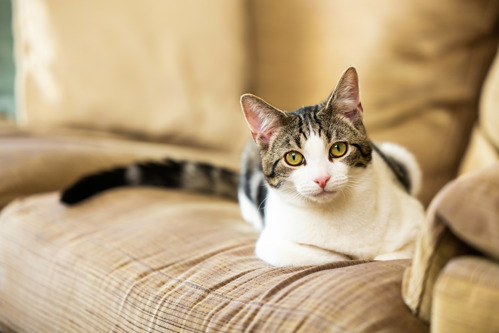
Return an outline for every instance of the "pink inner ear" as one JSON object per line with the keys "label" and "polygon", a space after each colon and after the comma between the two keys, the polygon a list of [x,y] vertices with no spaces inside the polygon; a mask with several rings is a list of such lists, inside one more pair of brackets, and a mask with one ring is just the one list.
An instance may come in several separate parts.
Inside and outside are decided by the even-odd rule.
{"label": "pink inner ear", "polygon": [[259,138],[260,142],[264,144],[268,144],[270,141],[274,133],[273,131],[269,130],[270,131],[262,132]]}
{"label": "pink inner ear", "polygon": [[262,131],[258,133],[252,131],[251,133],[254,141],[259,144],[268,145],[272,137],[274,132],[270,130],[268,131]]}
{"label": "pink inner ear", "polygon": [[241,103],[243,108],[244,114],[246,119],[252,135],[255,141],[261,136],[264,129],[263,126],[263,122],[262,118],[265,116],[262,113],[262,111],[250,97],[247,97],[242,99]]}
{"label": "pink inner ear", "polygon": [[276,126],[278,126],[280,114],[278,114],[280,111],[274,109],[262,100],[254,96],[245,95],[241,100],[241,104],[254,141],[258,144],[263,145],[267,145],[270,141],[275,131]]}
{"label": "pink inner ear", "polygon": [[358,107],[353,107],[352,110],[348,111],[344,111],[342,114],[346,117],[351,121],[354,122],[358,120],[358,119],[362,117],[363,109],[363,108],[360,102],[359,102],[357,106]]}
{"label": "pink inner ear", "polygon": [[349,119],[350,121],[355,122],[362,118],[363,109],[360,101],[358,79],[357,73],[354,68],[350,67],[343,75],[335,90],[331,103],[334,107],[334,112],[335,112]]}

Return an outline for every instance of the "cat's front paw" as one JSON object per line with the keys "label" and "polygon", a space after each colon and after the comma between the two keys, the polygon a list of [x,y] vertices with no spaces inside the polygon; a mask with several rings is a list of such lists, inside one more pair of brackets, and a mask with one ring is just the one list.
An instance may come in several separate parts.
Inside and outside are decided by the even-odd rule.
{"label": "cat's front paw", "polygon": [[271,265],[277,267],[293,267],[300,266],[321,265],[339,261],[351,260],[349,257],[335,252],[324,250],[310,246],[296,243],[291,241],[265,241],[265,238],[260,237],[257,243],[255,251],[256,255],[262,260]]}

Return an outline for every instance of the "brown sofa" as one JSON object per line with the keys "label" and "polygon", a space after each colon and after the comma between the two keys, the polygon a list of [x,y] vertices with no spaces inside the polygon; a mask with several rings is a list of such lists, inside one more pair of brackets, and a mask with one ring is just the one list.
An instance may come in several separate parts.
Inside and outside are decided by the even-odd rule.
{"label": "brown sofa", "polygon": [[[173,332],[299,331],[304,332],[494,332],[499,330],[499,81],[499,61],[492,65],[498,45],[499,1],[482,0],[434,2],[404,1],[269,1],[77,0],[61,2],[49,0],[15,0],[14,5],[18,115],[17,124],[0,123],[0,331],[35,332]],[[112,166],[163,156],[199,160],[237,168],[239,151],[249,135],[238,104],[239,94],[251,92],[282,108],[292,109],[324,99],[345,67],[353,63],[359,71],[366,126],[372,139],[398,142],[416,154],[425,174],[421,199],[429,208],[414,260],[346,262],[317,266],[275,269],[257,259],[253,252],[257,233],[242,220],[236,203],[212,197],[152,188],[111,190],[70,209],[58,203],[59,192],[84,174]]]}

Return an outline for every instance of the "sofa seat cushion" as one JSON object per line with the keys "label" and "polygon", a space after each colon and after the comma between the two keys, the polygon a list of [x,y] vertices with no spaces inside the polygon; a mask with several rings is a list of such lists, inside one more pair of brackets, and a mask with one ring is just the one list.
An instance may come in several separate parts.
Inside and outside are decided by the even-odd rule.
{"label": "sofa seat cushion", "polygon": [[207,196],[147,188],[117,189],[103,193],[79,205],[69,208],[58,203],[58,193],[48,193],[17,200],[6,207],[0,214],[0,322],[19,332],[137,332],[144,331],[155,332],[184,330],[193,332],[286,331],[317,332],[425,332],[429,329],[423,322],[411,315],[401,299],[401,283],[403,271],[409,264],[408,260],[376,262],[348,261],[313,267],[273,268],[254,256],[254,245],[258,235],[249,225],[241,221],[238,204]]}
{"label": "sofa seat cushion", "polygon": [[32,194],[57,190],[67,187],[83,175],[119,165],[127,164],[137,161],[167,157],[208,162],[237,169],[239,162],[239,154],[216,152],[207,149],[189,148],[165,144],[128,140],[121,137],[93,131],[83,131],[56,129],[45,130],[41,129],[33,129],[26,131],[16,129],[6,124],[0,125],[0,209],[13,199]]}

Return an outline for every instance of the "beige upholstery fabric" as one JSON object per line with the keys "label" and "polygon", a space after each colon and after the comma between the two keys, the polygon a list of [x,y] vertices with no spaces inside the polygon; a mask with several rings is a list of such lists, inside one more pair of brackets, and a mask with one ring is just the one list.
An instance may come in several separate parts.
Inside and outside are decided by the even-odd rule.
{"label": "beige upholstery fabric", "polygon": [[472,172],[491,165],[499,161],[499,149],[493,146],[489,138],[484,135],[482,127],[478,124],[474,129],[467,149],[461,165],[459,173],[461,175]]}
{"label": "beige upholstery fabric", "polygon": [[416,250],[411,268],[407,270],[404,278],[403,295],[405,301],[415,315],[427,321],[430,320],[435,283],[442,270],[452,258],[464,255],[476,253],[493,258],[499,258],[499,249],[497,240],[499,236],[499,163],[461,178],[446,186],[442,192],[438,194],[430,206],[426,222],[416,245]]}
{"label": "beige upholstery fabric", "polygon": [[69,209],[59,204],[55,193],[42,195],[15,202],[4,209],[0,216],[0,278],[0,320],[19,332],[165,332],[182,330],[196,332],[239,332],[246,331],[269,332],[427,332],[428,327],[410,313],[400,298],[401,277],[409,261],[367,262],[351,261],[314,267],[274,268],[258,260],[253,253],[257,235],[251,227],[241,220],[237,204],[202,196],[148,189],[120,189],[105,193],[78,206]]}
{"label": "beige upholstery fabric", "polygon": [[473,132],[473,135],[463,162],[461,168],[461,174],[467,173],[492,164],[499,161],[499,114],[498,110],[499,100],[499,55],[497,55],[493,65],[487,77],[483,90],[480,102],[480,106],[479,123]]}
{"label": "beige upholstery fabric", "polygon": [[368,133],[376,140],[399,142],[416,154],[423,167],[425,178],[421,197],[426,204],[442,186],[454,177],[476,115],[477,103],[481,86],[497,47],[498,34],[495,29],[499,11],[499,2],[487,0],[467,1],[402,1],[392,0],[372,1],[368,0],[338,1],[320,0],[304,1],[294,0],[282,2],[277,1],[257,0],[252,2],[254,9],[257,51],[256,93],[275,105],[290,109],[317,102],[326,98],[344,69],[351,64],[359,69],[361,92]]}
{"label": "beige upholstery fabric", "polygon": [[499,266],[496,262],[479,257],[463,257],[452,260],[443,270],[435,286],[434,305],[432,316],[432,332],[438,333],[443,332],[461,333],[476,332],[499,332],[499,317],[497,312],[499,304]]}
{"label": "beige upholstery fabric", "polygon": [[189,0],[180,1],[150,0],[143,1],[97,0],[56,1],[50,0],[16,0],[15,5],[16,58],[18,73],[18,101],[21,123],[31,126],[66,127],[105,130],[174,143],[179,143],[234,151],[241,148],[248,134],[239,104],[239,96],[245,92],[247,79],[246,20],[245,6],[242,1],[223,0],[212,2]]}
{"label": "beige upholstery fabric", "polygon": [[438,280],[435,288],[432,332],[470,333],[475,332],[499,332],[499,317],[496,312],[499,305],[499,265],[493,261],[478,257],[461,257],[453,260],[446,266]]}
{"label": "beige upholstery fabric", "polygon": [[499,150],[499,114],[498,110],[499,100],[499,55],[497,55],[493,66],[491,69],[484,87],[484,89],[481,100],[480,111],[480,125],[482,126],[485,135],[496,149]]}
{"label": "beige upholstery fabric", "polygon": [[25,196],[36,193],[58,190],[68,186],[83,175],[116,166],[153,158],[158,159],[168,156],[179,159],[185,159],[209,162],[218,165],[227,166],[237,170],[239,162],[239,154],[218,153],[206,150],[174,146],[156,143],[147,143],[128,140],[86,132],[79,134],[75,130],[70,131],[71,137],[67,131],[33,132],[26,132],[0,127],[0,209],[10,201],[18,197]]}
{"label": "beige upholstery fabric", "polygon": [[499,162],[492,166],[470,175],[463,177],[459,180],[459,185],[455,187],[453,191],[448,192],[445,199],[439,204],[438,213],[441,218],[446,221],[453,234],[467,244],[486,256],[499,261]]}

